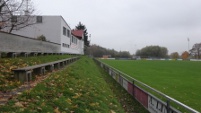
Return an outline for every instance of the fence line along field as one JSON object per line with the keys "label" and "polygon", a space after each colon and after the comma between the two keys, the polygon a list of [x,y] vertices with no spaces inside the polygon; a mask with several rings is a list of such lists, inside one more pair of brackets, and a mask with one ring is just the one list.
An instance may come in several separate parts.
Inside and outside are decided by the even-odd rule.
{"label": "fence line along field", "polygon": [[144,60],[135,61],[127,60],[100,60],[123,72],[140,81],[164,93],[169,96],[174,98],[179,101],[199,111],[201,111],[201,94],[200,96],[201,88],[201,62],[181,61],[162,61],[154,60],[150,61]]}

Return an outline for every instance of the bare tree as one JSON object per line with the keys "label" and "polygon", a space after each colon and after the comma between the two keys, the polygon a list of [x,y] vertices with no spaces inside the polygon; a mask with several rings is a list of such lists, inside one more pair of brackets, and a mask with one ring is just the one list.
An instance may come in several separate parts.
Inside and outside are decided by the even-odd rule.
{"label": "bare tree", "polygon": [[32,3],[29,3],[29,0],[0,0],[0,29],[1,31],[5,31],[10,33],[14,30],[18,30],[27,26],[34,24],[34,19],[32,15],[34,11],[34,9]]}
{"label": "bare tree", "polygon": [[195,43],[190,51],[191,55],[198,59],[200,58],[201,48],[201,43],[196,43],[196,45]]}

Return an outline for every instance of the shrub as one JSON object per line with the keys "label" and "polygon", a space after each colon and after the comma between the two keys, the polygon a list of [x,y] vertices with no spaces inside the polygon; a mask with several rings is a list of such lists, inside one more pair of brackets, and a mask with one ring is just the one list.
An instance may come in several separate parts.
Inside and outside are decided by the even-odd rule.
{"label": "shrub", "polygon": [[46,37],[43,35],[39,36],[38,35],[37,39],[42,41],[46,41]]}

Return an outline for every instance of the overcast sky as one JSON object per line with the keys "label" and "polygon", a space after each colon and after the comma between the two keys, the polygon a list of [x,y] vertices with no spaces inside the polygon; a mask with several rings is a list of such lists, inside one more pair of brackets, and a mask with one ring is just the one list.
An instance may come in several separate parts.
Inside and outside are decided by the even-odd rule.
{"label": "overcast sky", "polygon": [[120,51],[130,51],[131,54],[135,53],[136,50],[151,45],[157,45],[165,47],[169,50],[169,54],[173,52],[177,52],[180,54],[184,51],[188,51],[188,42],[187,38],[191,39],[190,40],[190,48],[196,43],[201,43],[201,0],[50,0],[32,0],[36,9],[36,13],[40,15],[61,15],[66,21],[72,29],[80,22],[84,24],[91,35],[91,44],[96,44],[106,48],[113,49]]}

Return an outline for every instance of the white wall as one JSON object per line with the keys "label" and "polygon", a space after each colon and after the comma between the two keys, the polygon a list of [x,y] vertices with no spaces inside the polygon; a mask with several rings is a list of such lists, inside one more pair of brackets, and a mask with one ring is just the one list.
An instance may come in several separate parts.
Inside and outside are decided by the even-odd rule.
{"label": "white wall", "polygon": [[[60,18],[60,23],[61,21],[60,25],[61,31],[60,30],[61,41],[60,39],[61,47],[61,52],[68,52],[72,53],[71,49],[70,49],[70,43],[71,39],[70,41],[71,34],[71,29],[68,25],[63,18]],[[64,35],[63,34],[63,27],[67,28],[66,29],[66,36]],[[69,46],[69,47],[63,47],[63,43],[68,44]],[[70,32],[70,37],[67,36],[67,31],[68,29]]]}
{"label": "white wall", "polygon": [[[77,39],[77,44],[75,44],[71,43],[71,29],[62,16],[42,16],[42,23],[37,23],[33,25],[29,26],[19,30],[13,30],[12,33],[15,34],[25,36],[25,37],[36,38],[39,36],[44,35],[46,38],[46,40],[52,42],[60,44],[60,52],[76,54],[84,54],[83,49],[84,51],[84,44],[83,40],[81,40]],[[66,36],[63,35],[63,27],[64,27],[70,31],[70,37]],[[68,47],[63,47],[63,43],[64,43],[70,46]],[[36,17],[35,18],[36,20]],[[67,31],[66,32],[67,34]]]}
{"label": "white wall", "polygon": [[26,52],[30,53],[32,52],[49,53],[60,53],[60,44],[47,42],[46,41],[42,41],[31,38],[26,37],[12,34],[5,33],[0,31],[0,52]]}
{"label": "white wall", "polygon": [[16,34],[32,38],[37,38],[39,36],[44,35],[46,38],[46,40],[52,42],[61,44],[60,43],[60,33],[61,29],[60,24],[61,26],[60,22],[61,24],[60,20],[61,16],[43,16],[42,23],[37,23],[35,24],[24,28],[16,31],[12,31],[13,34]]}
{"label": "white wall", "polygon": [[78,43],[79,47],[79,53],[84,54],[84,41],[82,40],[80,40],[78,41],[79,45]]}
{"label": "white wall", "polygon": [[72,51],[72,53],[79,54],[84,54],[84,44],[83,40],[78,39],[78,38],[74,36],[72,37],[77,39],[77,43],[75,43],[71,42],[71,46],[70,47]]}

